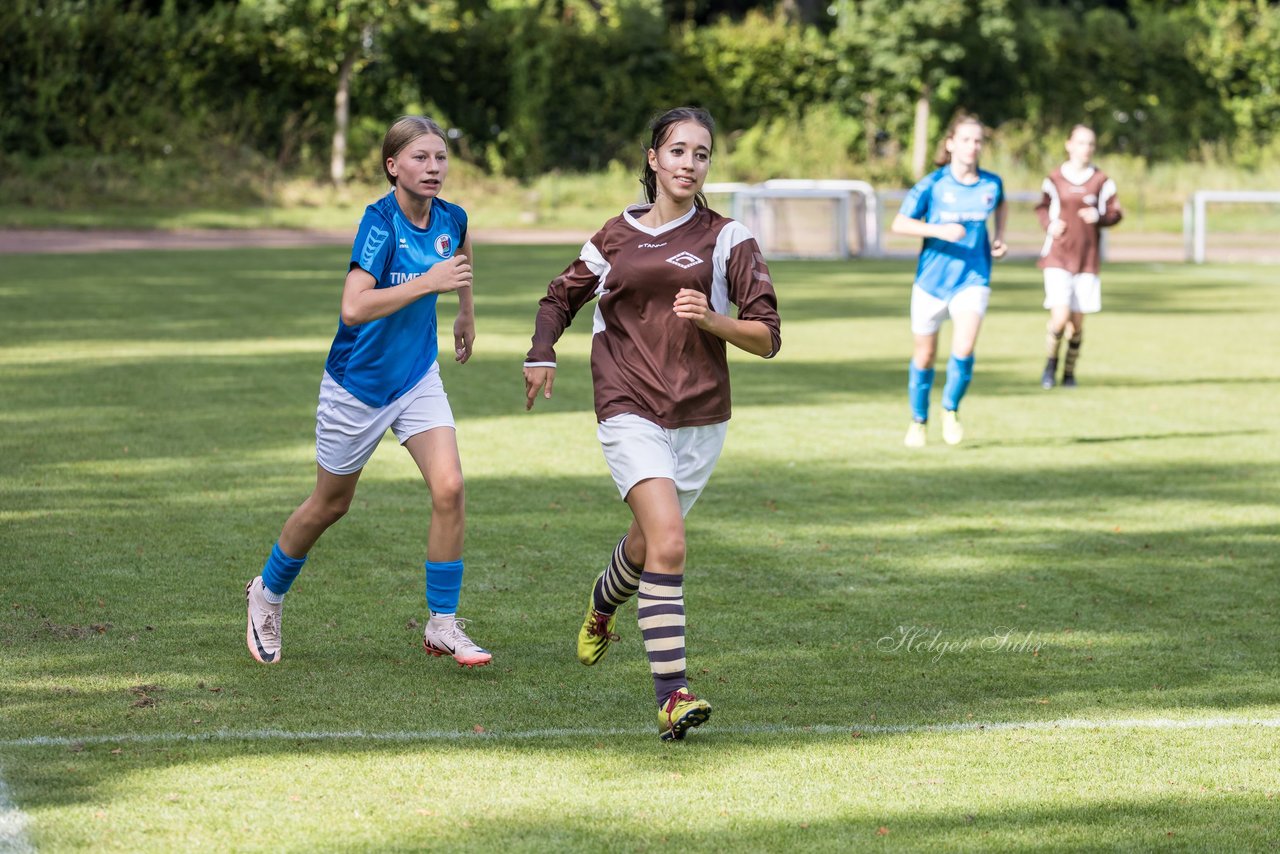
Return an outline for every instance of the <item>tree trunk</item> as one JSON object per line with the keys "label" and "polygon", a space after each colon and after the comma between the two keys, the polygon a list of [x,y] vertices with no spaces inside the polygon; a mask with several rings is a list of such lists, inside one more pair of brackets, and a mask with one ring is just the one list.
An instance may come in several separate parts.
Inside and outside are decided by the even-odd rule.
{"label": "tree trunk", "polygon": [[335,113],[334,132],[331,151],[330,176],[335,186],[342,187],[345,180],[345,165],[349,124],[349,103],[350,85],[356,63],[361,51],[361,45],[350,49],[344,59],[339,71],[335,99]]}
{"label": "tree trunk", "polygon": [[922,89],[916,104],[913,138],[912,170],[915,179],[919,180],[925,173],[928,163],[928,141],[931,89],[926,84]]}

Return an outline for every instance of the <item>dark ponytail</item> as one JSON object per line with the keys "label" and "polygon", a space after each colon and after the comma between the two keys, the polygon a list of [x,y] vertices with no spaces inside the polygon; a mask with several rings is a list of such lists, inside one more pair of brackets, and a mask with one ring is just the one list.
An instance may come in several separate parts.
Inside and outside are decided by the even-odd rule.
{"label": "dark ponytail", "polygon": [[[644,163],[640,180],[644,189],[646,200],[651,204],[656,201],[657,191],[656,173],[649,165],[647,154],[648,150],[657,150],[666,140],[674,126],[684,121],[693,121],[705,128],[712,137],[712,148],[714,146],[715,123],[709,112],[698,107],[678,107],[657,115],[650,123],[651,139],[646,149]],[[700,190],[695,197],[695,205],[702,208],[707,208],[708,204],[704,195]]]}

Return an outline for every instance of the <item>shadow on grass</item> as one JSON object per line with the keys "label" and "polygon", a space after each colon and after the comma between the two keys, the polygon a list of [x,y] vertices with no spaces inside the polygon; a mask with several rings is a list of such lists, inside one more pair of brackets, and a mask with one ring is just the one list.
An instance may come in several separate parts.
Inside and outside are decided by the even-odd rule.
{"label": "shadow on grass", "polygon": [[[690,661],[694,680],[746,722],[827,723],[1049,718],[1176,707],[1218,710],[1280,703],[1269,629],[1278,610],[1274,530],[1267,524],[1146,525],[1118,531],[1105,508],[1157,501],[1216,507],[1268,507],[1280,476],[1275,465],[1128,464],[1100,470],[1051,466],[988,471],[770,465],[720,472],[689,521]],[[469,480],[468,579],[463,603],[480,639],[498,653],[498,666],[470,675],[425,659],[418,647],[427,496],[413,479],[366,484],[350,516],[321,541],[289,601],[287,665],[263,669],[243,650],[243,589],[300,492],[279,466],[257,465],[259,488],[241,493],[211,464],[177,478],[162,465],[131,475],[124,499],[90,478],[53,492],[36,486],[9,492],[30,519],[5,535],[9,562],[0,576],[0,598],[11,607],[3,620],[5,732],[186,731],[193,719],[233,728],[253,719],[291,728],[404,727],[403,697],[425,690],[433,727],[526,727],[575,696],[612,696],[577,713],[578,726],[610,726],[621,708],[634,721],[647,719],[647,674],[629,610],[623,640],[606,667],[583,669],[572,657],[582,598],[628,519],[606,478],[477,476]],[[983,648],[1002,628],[1039,639],[1039,652]],[[128,687],[154,681],[167,691],[156,709],[134,709]],[[884,648],[904,627],[922,630],[920,649]],[[804,704],[782,709],[759,698],[784,695],[803,685]],[[922,643],[934,635],[970,648],[938,656]],[[111,625],[104,634],[60,632],[48,627]],[[188,478],[219,497],[191,501]],[[64,592],[66,577],[79,579],[71,597]],[[195,683],[226,689],[211,695]]]}
{"label": "shadow on grass", "polygon": [[[0,419],[19,424],[39,422],[45,426],[38,445],[30,445],[23,462],[36,462],[52,450],[63,459],[87,459],[95,452],[109,458],[126,445],[134,456],[170,455],[185,449],[205,451],[211,443],[248,453],[306,442],[313,434],[315,404],[324,367],[325,352],[261,355],[196,357],[167,355],[93,366],[77,362],[29,365],[7,369],[0,381],[0,394],[13,405]],[[733,400],[735,408],[888,402],[901,403],[905,412],[907,357],[806,361],[741,361],[733,366]],[[524,389],[519,356],[478,354],[465,365],[442,363],[442,374],[456,417],[466,419],[524,414]],[[562,355],[552,401],[539,400],[527,428],[536,432],[538,415],[569,412],[593,413],[592,373],[587,357]],[[994,397],[1043,397],[1036,375],[1024,371],[1023,359],[989,358],[975,376],[971,394]],[[1141,386],[1142,381],[1106,380],[1105,387]],[[241,419],[255,424],[255,430],[236,433]],[[82,390],[71,397],[64,392],[69,387]]]}

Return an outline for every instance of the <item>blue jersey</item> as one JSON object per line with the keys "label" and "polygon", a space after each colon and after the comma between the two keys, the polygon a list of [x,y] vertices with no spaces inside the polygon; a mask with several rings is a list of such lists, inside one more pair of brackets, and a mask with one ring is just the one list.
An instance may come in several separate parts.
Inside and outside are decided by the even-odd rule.
{"label": "blue jersey", "polygon": [[[326,364],[326,371],[346,390],[368,406],[381,408],[400,397],[423,378],[436,360],[438,348],[437,335],[436,294],[430,294],[405,306],[390,315],[355,326],[347,326],[341,319]],[[467,216],[464,210],[439,198],[433,199],[427,228],[418,228],[404,217],[392,191],[366,209],[353,245],[349,269],[357,266],[374,276],[377,289],[399,286],[424,274],[437,262],[452,257],[466,237]]]}
{"label": "blue jersey", "polygon": [[900,209],[901,215],[931,224],[959,223],[965,225],[966,235],[962,241],[954,243],[934,238],[925,238],[919,259],[915,283],[932,296],[946,300],[967,286],[990,285],[991,251],[988,239],[987,221],[1004,199],[1002,180],[994,173],[978,170],[978,180],[972,184],[963,184],[956,180],[949,166],[945,166],[922,178],[909,192]]}

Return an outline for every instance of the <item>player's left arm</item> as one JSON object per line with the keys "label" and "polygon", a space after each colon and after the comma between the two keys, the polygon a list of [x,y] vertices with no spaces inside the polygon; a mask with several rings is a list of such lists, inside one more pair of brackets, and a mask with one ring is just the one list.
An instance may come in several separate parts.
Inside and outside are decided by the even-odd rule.
{"label": "player's left arm", "polygon": [[1004,237],[1007,220],[1007,203],[1002,197],[994,212],[995,226],[991,251],[993,258],[1002,258],[1007,252],[1008,248],[1004,241]]}
{"label": "player's left arm", "polygon": [[[455,360],[465,364],[471,356],[475,337],[475,324],[473,294],[472,287],[468,286],[457,291],[459,303],[457,316],[454,325]],[[470,261],[474,271],[474,258],[470,234],[462,240],[460,253]]]}
{"label": "player's left arm", "polygon": [[754,238],[748,238],[740,242],[730,250],[725,266],[730,301],[738,306],[738,317],[732,318],[713,310],[706,295],[699,290],[681,289],[676,295],[673,307],[676,316],[693,321],[700,328],[747,352],[766,358],[772,358],[781,347],[780,326],[776,296],[768,268]]}

